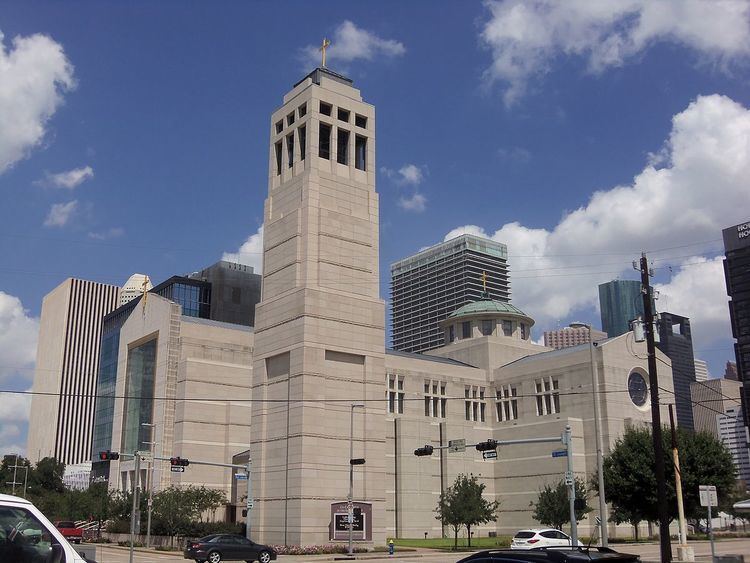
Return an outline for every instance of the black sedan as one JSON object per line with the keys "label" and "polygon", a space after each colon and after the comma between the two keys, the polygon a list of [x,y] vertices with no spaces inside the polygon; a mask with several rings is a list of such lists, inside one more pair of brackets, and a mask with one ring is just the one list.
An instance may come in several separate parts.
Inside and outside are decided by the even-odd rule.
{"label": "black sedan", "polygon": [[277,558],[277,554],[271,547],[256,543],[240,535],[232,534],[214,534],[195,540],[188,540],[184,552],[184,558],[201,562],[218,563],[222,561],[239,561],[267,563]]}

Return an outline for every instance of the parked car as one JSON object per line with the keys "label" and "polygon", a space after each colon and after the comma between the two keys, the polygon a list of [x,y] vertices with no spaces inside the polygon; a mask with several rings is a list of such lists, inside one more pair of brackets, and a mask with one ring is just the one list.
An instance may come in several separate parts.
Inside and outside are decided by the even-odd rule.
{"label": "parked car", "polygon": [[269,546],[256,543],[240,535],[234,534],[214,534],[195,540],[188,540],[184,552],[184,558],[194,560],[198,562],[218,563],[222,561],[239,561],[267,563],[277,558],[277,553]]}
{"label": "parked car", "polygon": [[0,494],[0,562],[27,563],[87,563],[86,559],[78,553],[62,534],[32,503],[25,499],[9,495]]}
{"label": "parked car", "polygon": [[83,529],[77,528],[74,522],[70,521],[59,521],[54,523],[58,529],[69,542],[80,544],[83,538]]}
{"label": "parked car", "polygon": [[[511,549],[518,550],[528,550],[543,547],[558,547],[563,546],[572,547],[572,538],[558,529],[544,528],[546,529],[527,529],[518,531],[511,542]],[[584,545],[579,541],[578,546]]]}
{"label": "parked car", "polygon": [[478,552],[460,560],[458,563],[589,563],[593,562],[610,563],[640,563],[640,556],[617,552],[609,548],[593,548],[549,547],[529,550],[494,550]]}

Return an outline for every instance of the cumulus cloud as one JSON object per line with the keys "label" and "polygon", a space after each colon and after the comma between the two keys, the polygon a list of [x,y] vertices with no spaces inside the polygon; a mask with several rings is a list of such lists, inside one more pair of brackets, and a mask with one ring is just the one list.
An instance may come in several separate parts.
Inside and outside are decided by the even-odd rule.
{"label": "cumulus cloud", "polygon": [[262,274],[263,258],[263,225],[261,225],[256,232],[248,237],[246,241],[242,244],[237,252],[224,252],[221,259],[227,261],[252,266],[255,273]]}
{"label": "cumulus cloud", "polygon": [[78,207],[78,202],[76,200],[66,203],[53,204],[44,222],[44,227],[62,227],[66,225],[75,213]]}
{"label": "cumulus cloud", "polygon": [[[36,354],[39,320],[29,315],[18,298],[0,290],[0,383],[4,382],[11,378],[26,377],[31,378],[30,368],[34,365]],[[0,408],[0,413],[5,409]]]}
{"label": "cumulus cloud", "polygon": [[114,227],[98,232],[89,232],[88,237],[95,240],[107,240],[123,236],[125,232],[123,228],[119,227]]}
{"label": "cumulus cloud", "polygon": [[513,221],[489,232],[477,225],[468,225],[452,230],[445,238],[451,238],[465,232],[488,237],[508,245],[514,303],[534,315],[542,328],[582,311],[595,309],[598,297],[597,285],[618,277],[637,277],[630,264],[642,248],[648,251],[660,275],[670,275],[670,264],[673,271],[670,281],[660,288],[672,312],[690,317],[698,338],[715,339],[727,334],[728,320],[725,291],[719,258],[707,259],[705,265],[688,265],[702,259],[697,258],[682,262],[677,258],[689,254],[714,256],[721,246],[719,241],[721,229],[747,219],[747,195],[750,191],[750,110],[726,97],[713,95],[698,98],[672,119],[672,131],[661,152],[660,164],[655,166],[651,157],[631,183],[594,193],[586,205],[569,213],[552,229],[534,228]]}
{"label": "cumulus cloud", "polygon": [[517,102],[525,93],[529,82],[544,75],[558,56],[579,57],[586,60],[590,72],[601,72],[608,68],[626,64],[657,42],[669,42],[685,46],[704,56],[722,64],[750,54],[750,4],[746,1],[725,1],[685,0],[678,2],[658,2],[651,0],[602,0],[592,1],[528,0],[485,0],[490,18],[484,23],[479,40],[492,54],[492,62],[483,75],[489,85],[499,82],[505,85],[504,102],[509,106]]}
{"label": "cumulus cloud", "polygon": [[16,162],[28,155],[29,151],[41,143],[45,135],[48,121],[62,103],[64,93],[74,88],[73,67],[66,57],[61,45],[45,35],[37,34],[25,37],[17,36],[11,42],[10,48],[6,47],[4,36],[0,31],[0,175]]}
{"label": "cumulus cloud", "polygon": [[[390,58],[403,55],[406,51],[405,46],[399,41],[381,38],[371,32],[356,26],[352,21],[345,20],[336,29],[326,52],[327,63],[338,62],[345,64],[358,60],[372,60],[376,57],[383,57]],[[309,45],[302,49],[302,57],[306,64],[320,64],[320,46]]]}
{"label": "cumulus cloud", "polygon": [[73,169],[68,171],[52,174],[47,174],[45,178],[41,183],[48,186],[72,190],[85,181],[94,177],[94,170],[89,166]]}
{"label": "cumulus cloud", "polygon": [[417,192],[410,197],[402,197],[398,199],[398,206],[405,210],[420,213],[426,209],[427,198],[422,194]]}
{"label": "cumulus cloud", "polygon": [[9,454],[15,454],[26,455],[26,436],[30,411],[31,395],[4,393],[0,393],[0,457]]}
{"label": "cumulus cloud", "polygon": [[414,164],[405,164],[400,169],[395,170],[385,167],[381,167],[380,171],[387,177],[392,180],[398,185],[402,186],[407,185],[411,185],[415,186],[421,184],[424,178],[426,167],[421,167]]}

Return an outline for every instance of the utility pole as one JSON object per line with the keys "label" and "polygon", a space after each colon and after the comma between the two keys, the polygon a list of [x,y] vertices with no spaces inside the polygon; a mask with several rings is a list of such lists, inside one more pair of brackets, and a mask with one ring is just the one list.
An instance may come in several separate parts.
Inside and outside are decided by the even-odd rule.
{"label": "utility pole", "polygon": [[673,406],[670,402],[669,407],[669,412],[671,435],[671,441],[675,474],[675,486],[678,506],[679,532],[678,559],[681,561],[695,561],[695,557],[693,548],[687,545],[687,530],[684,509],[682,490],[680,466],[676,431],[674,421]]}
{"label": "utility pole", "polygon": [[599,382],[598,369],[595,354],[595,344],[593,338],[593,328],[592,324],[588,324],[589,343],[592,375],[592,386],[594,413],[594,420],[596,447],[596,457],[598,480],[599,513],[600,521],[600,538],[602,547],[608,547],[608,530],[607,526],[608,520],[604,483],[603,468],[603,451],[601,431],[601,411],[598,380]]}
{"label": "utility pole", "polygon": [[652,421],[652,432],[655,460],[657,488],[657,498],[659,521],[660,547],[661,563],[671,563],[672,558],[666,495],[665,469],[659,399],[659,392],[656,363],[654,331],[655,327],[652,303],[652,293],[650,283],[650,272],[646,255],[643,252],[640,261],[641,283],[641,290],[643,299],[647,348]]}

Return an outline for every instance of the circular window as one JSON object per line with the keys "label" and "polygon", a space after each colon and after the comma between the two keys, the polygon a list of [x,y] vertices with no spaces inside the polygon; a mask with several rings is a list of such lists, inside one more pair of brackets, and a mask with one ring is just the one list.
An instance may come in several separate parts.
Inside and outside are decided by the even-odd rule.
{"label": "circular window", "polygon": [[628,391],[632,402],[638,407],[642,407],[646,404],[648,393],[648,388],[647,383],[643,375],[638,372],[632,372],[628,379]]}

